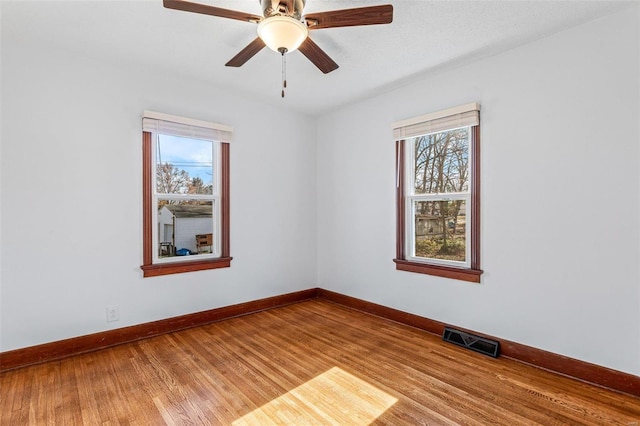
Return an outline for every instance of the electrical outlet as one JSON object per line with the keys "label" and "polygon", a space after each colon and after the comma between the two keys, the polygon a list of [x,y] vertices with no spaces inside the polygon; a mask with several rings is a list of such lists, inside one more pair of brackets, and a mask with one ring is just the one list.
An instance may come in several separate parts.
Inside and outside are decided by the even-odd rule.
{"label": "electrical outlet", "polygon": [[108,306],[106,309],[106,318],[107,322],[119,321],[119,306],[113,305],[115,306]]}

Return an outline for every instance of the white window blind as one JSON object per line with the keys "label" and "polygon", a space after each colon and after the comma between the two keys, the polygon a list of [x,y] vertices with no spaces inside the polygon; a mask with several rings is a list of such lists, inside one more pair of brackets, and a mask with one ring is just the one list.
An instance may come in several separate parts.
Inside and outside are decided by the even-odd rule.
{"label": "white window blind", "polygon": [[393,132],[394,140],[400,140],[462,127],[475,126],[479,124],[479,113],[480,107],[477,102],[468,104],[405,120],[399,121],[393,124]]}
{"label": "white window blind", "polygon": [[143,117],[143,131],[151,132],[155,132],[168,135],[185,137],[197,139],[211,140],[223,142],[231,142],[233,129],[225,125],[187,118],[149,111],[145,111]]}

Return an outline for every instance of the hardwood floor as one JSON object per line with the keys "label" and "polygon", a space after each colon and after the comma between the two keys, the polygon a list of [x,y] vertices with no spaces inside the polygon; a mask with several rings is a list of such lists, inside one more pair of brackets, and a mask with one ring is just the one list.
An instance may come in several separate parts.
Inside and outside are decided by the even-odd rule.
{"label": "hardwood floor", "polygon": [[423,425],[458,424],[481,425],[611,425],[640,426],[640,398],[613,392],[560,376],[504,358],[494,359],[442,342],[440,338],[410,327],[363,313],[323,300],[313,300],[52,362],[6,372],[0,375],[0,425],[50,424],[61,425],[160,425],[165,424],[260,425],[277,424],[294,425],[317,424],[354,425]]}

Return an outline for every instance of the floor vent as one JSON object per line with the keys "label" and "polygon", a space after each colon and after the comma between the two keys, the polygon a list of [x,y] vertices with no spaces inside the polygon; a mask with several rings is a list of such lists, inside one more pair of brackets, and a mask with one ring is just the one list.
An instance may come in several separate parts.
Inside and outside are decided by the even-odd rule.
{"label": "floor vent", "polygon": [[481,337],[447,327],[445,327],[443,335],[443,340],[452,343],[495,358],[499,356],[499,342]]}

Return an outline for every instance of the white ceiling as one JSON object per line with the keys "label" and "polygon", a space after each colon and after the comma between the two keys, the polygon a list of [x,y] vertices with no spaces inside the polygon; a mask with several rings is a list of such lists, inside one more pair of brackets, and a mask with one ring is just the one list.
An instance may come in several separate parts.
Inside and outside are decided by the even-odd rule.
{"label": "white ceiling", "polygon": [[[212,85],[246,93],[269,103],[315,116],[338,106],[397,86],[427,74],[491,55],[620,10],[635,1],[514,1],[308,0],[304,12],[332,10],[391,3],[394,7],[394,21],[388,25],[324,29],[311,32],[312,39],[340,65],[339,69],[326,76],[297,51],[287,55],[287,73],[288,87],[285,99],[280,98],[281,59],[279,54],[265,48],[240,68],[230,68],[223,65],[256,37],[256,26],[250,23],[166,9],[161,0],[125,1],[0,1],[2,38],[63,48],[121,63],[149,65]],[[196,2],[261,15],[259,0],[200,0]]]}

